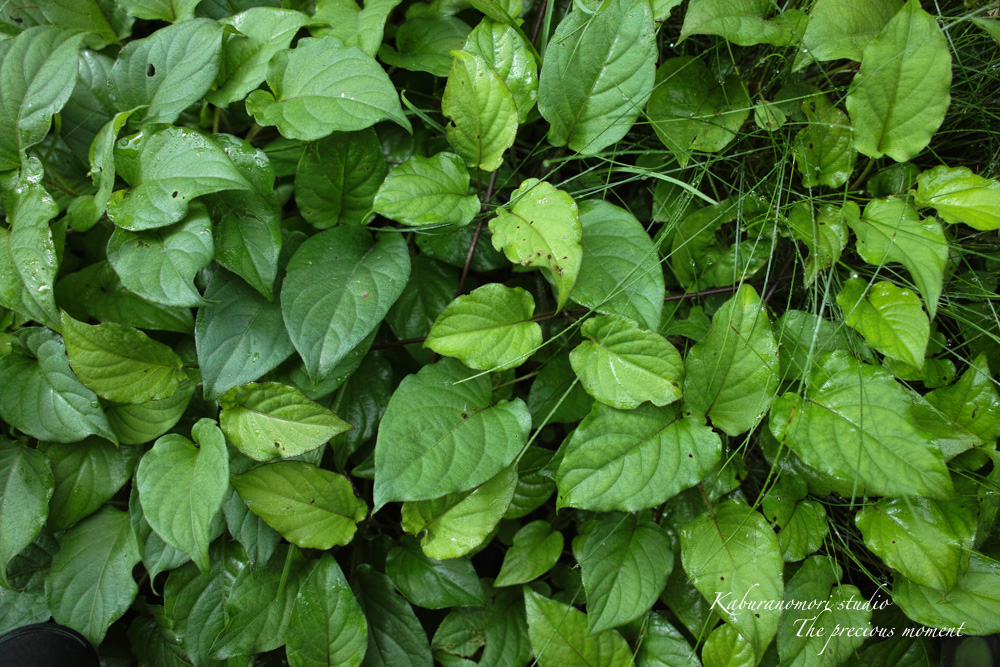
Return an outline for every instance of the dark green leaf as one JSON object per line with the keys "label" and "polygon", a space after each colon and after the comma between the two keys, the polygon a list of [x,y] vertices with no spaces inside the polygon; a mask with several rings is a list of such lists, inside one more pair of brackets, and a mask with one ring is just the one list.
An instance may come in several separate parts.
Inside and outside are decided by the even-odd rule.
{"label": "dark green leaf", "polygon": [[55,488],[55,482],[49,462],[41,452],[13,442],[0,438],[0,509],[0,524],[3,528],[0,538],[0,583],[8,584],[7,566],[11,559],[31,543],[45,525],[50,511],[49,502]]}
{"label": "dark green leaf", "polygon": [[409,603],[395,592],[392,581],[385,575],[364,564],[357,569],[354,575],[352,587],[363,610],[368,624],[368,646],[363,665],[374,667],[393,667],[406,664],[415,667],[431,667],[433,662],[426,634]]}
{"label": "dark green leaf", "polygon": [[340,224],[363,224],[369,220],[379,192],[387,173],[386,160],[374,130],[367,129],[356,132],[337,132],[308,146],[298,163],[295,174],[295,199],[303,218],[320,230]]}
{"label": "dark green leaf", "polygon": [[436,560],[424,554],[414,538],[404,538],[389,551],[386,562],[386,572],[396,587],[414,604],[429,609],[438,609],[454,606],[484,606],[486,601],[485,594],[471,562],[465,557],[454,558],[447,560]]}

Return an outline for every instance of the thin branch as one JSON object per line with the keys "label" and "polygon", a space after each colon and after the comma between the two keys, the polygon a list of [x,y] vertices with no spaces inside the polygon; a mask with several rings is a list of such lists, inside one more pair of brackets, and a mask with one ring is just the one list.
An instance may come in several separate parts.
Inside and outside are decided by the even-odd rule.
{"label": "thin branch", "polygon": [[[462,294],[476,246],[480,236],[485,219],[481,219],[478,223],[476,228],[466,257],[458,286],[455,296],[456,298]],[[496,169],[492,172],[481,207],[484,213],[493,194],[498,172]]]}

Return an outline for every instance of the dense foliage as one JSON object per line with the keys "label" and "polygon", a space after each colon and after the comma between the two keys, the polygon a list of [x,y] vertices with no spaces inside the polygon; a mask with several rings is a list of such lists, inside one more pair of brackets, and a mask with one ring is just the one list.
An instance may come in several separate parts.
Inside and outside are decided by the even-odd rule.
{"label": "dense foliage", "polygon": [[1000,633],[999,321],[996,292],[1000,262],[1000,20],[996,3],[883,0],[432,0],[114,0],[12,0],[0,4],[0,455],[0,631],[52,618],[84,633],[111,664],[176,665],[602,666],[929,665],[956,646],[938,637]]}

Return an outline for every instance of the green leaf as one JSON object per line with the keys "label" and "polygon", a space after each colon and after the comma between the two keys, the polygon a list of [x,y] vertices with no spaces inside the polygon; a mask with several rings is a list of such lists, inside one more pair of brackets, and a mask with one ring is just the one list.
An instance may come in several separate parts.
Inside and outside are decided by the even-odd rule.
{"label": "green leaf", "polygon": [[360,225],[368,221],[388,170],[378,137],[371,128],[349,133],[338,132],[308,146],[297,165],[294,185],[295,199],[303,218],[319,230],[342,224]]}
{"label": "green leaf", "polygon": [[350,429],[351,425],[346,423],[326,408],[310,400],[295,388],[271,382],[258,384],[252,383],[232,388],[219,398],[220,411],[220,425],[229,442],[244,454],[257,461],[262,461],[297,456],[320,447],[336,435]]}
{"label": "green leaf", "polygon": [[930,325],[916,294],[909,290],[900,288],[887,281],[881,281],[870,286],[864,279],[852,278],[845,282],[837,297],[837,303],[844,312],[846,324],[861,333],[869,344],[881,353],[920,369],[924,367],[924,359],[930,335]]}
{"label": "green leaf", "polygon": [[27,28],[14,38],[0,41],[0,122],[0,172],[19,167],[25,151],[30,147],[42,141],[49,132],[53,115],[60,111],[71,95],[77,75],[76,66],[79,48],[85,33],[65,30],[55,25]]}
{"label": "green leaf", "polygon": [[919,495],[944,499],[952,493],[951,481],[941,454],[933,439],[912,420],[913,398],[885,370],[857,361],[843,352],[831,352],[821,358],[810,374],[806,387],[807,399],[789,392],[775,401],[770,417],[770,428],[776,439],[801,457],[806,464],[876,495],[896,496]]}
{"label": "green leaf", "polygon": [[309,23],[309,18],[301,12],[269,7],[253,7],[238,14],[219,21],[222,25],[231,26],[236,32],[226,32],[223,38],[218,73],[215,80],[217,89],[207,93],[204,98],[214,105],[225,108],[230,104],[242,100],[265,80],[268,63],[276,54],[288,48],[299,29]]}
{"label": "green leaf", "polygon": [[734,627],[752,646],[758,662],[778,629],[779,614],[762,609],[759,613],[754,606],[783,598],[782,569],[783,565],[777,540],[772,528],[756,510],[737,500],[730,500],[715,506],[712,512],[699,515],[680,530],[681,555],[684,568],[696,587],[725,621]]}
{"label": "green leaf", "polygon": [[734,297],[720,307],[713,318],[711,330],[706,338],[692,347],[685,361],[686,371],[684,390],[685,406],[695,412],[709,416],[714,426],[733,437],[752,428],[766,413],[778,389],[778,364],[777,345],[766,310],[754,288],[744,283]]}
{"label": "green leaf", "polygon": [[301,461],[286,461],[264,465],[231,478],[231,482],[251,511],[258,515],[290,542],[302,548],[328,549],[350,543],[357,529],[356,524],[367,515],[367,505],[355,496],[350,482],[346,477]]}
{"label": "green leaf", "polygon": [[12,559],[35,539],[45,524],[50,512],[49,504],[55,488],[55,482],[49,462],[41,452],[0,438],[0,525],[4,526],[0,538],[0,583],[8,584],[7,566]]}
{"label": "green leaf", "polygon": [[14,353],[0,358],[0,416],[4,421],[28,435],[41,440],[57,442],[77,442],[92,434],[117,442],[96,395],[79,381],[71,370],[62,339],[56,334],[42,328],[23,328],[14,336]]}
{"label": "green leaf", "polygon": [[534,314],[534,300],[530,293],[520,288],[510,288],[498,283],[489,283],[453,300],[436,320],[423,345],[442,355],[456,357],[472,369],[500,371],[519,366],[543,343],[541,326],[531,320]]}
{"label": "green leaf", "polygon": [[491,479],[512,462],[527,440],[532,421],[523,400],[498,401],[493,398],[491,380],[486,374],[474,374],[457,361],[445,359],[405,378],[392,396],[379,428],[375,452],[375,512],[389,501],[429,500],[447,494],[469,490]]}
{"label": "green leaf", "polygon": [[51,567],[45,581],[46,600],[56,622],[79,631],[95,646],[100,645],[109,626],[128,610],[138,590],[131,570],[139,561],[138,546],[126,512],[106,507],[60,536],[58,553],[53,556]]}
{"label": "green leaf", "polygon": [[89,150],[98,133],[104,125],[113,119],[116,110],[108,95],[107,84],[108,75],[114,64],[114,59],[84,48],[75,61],[78,68],[78,75],[70,96],[60,114],[62,122],[61,135],[67,144],[80,161],[89,161]]}
{"label": "green leaf", "polygon": [[148,108],[135,111],[134,120],[146,123],[173,123],[182,111],[205,95],[216,78],[221,57],[223,27],[219,22],[200,18],[186,21],[154,31],[148,38],[132,41],[121,50],[108,78],[109,98],[120,112],[143,106]]}
{"label": "green leaf", "polygon": [[[945,419],[952,436],[958,433],[971,435],[978,445],[992,442],[1000,436],[1000,397],[990,376],[986,356],[981,352],[970,364],[969,368],[954,385],[933,390],[924,396],[928,404],[933,407],[933,412]],[[918,419],[922,411],[919,403],[916,408]]]}
{"label": "green leaf", "polygon": [[[275,549],[283,538],[262,519],[250,511],[237,493],[232,489],[223,504],[222,510],[225,518],[226,527],[230,534],[242,545],[251,561],[262,564],[267,562],[273,554]],[[234,470],[235,466],[231,466],[230,473]]]}
{"label": "green leaf", "polygon": [[725,623],[715,628],[706,640],[702,650],[702,659],[705,667],[752,667],[758,662],[755,658],[753,646],[744,638],[734,626]]}
{"label": "green leaf", "polygon": [[970,20],[985,31],[995,40],[1000,44],[1000,20],[996,19],[977,17],[970,18]]}
{"label": "green leaf", "polygon": [[867,547],[888,565],[915,584],[944,591],[951,590],[973,546],[976,529],[975,503],[965,497],[939,501],[927,498],[911,497],[900,499],[881,499],[876,503],[865,507],[856,515],[855,520]]}
{"label": "green leaf", "polygon": [[[423,338],[428,334],[437,318],[454,298],[458,288],[459,272],[453,268],[434,259],[424,252],[412,259],[411,277],[398,300],[392,306],[384,319],[394,335],[400,340]],[[421,362],[430,362],[433,352],[425,349],[417,342],[406,347],[407,351]]]}
{"label": "green leaf", "polygon": [[3,205],[6,213],[9,229],[0,228],[0,305],[54,329],[59,330],[59,314],[53,295],[58,260],[49,221],[59,213],[54,201],[40,184],[30,181],[22,181],[3,197]]}
{"label": "green leaf", "polygon": [[86,31],[85,43],[89,48],[100,50],[113,43],[120,43],[122,39],[130,35],[133,22],[116,4],[102,0],[50,0],[48,2],[28,7],[22,6],[9,9],[12,19],[17,11],[29,12],[33,10],[40,12],[46,23],[66,28]]}
{"label": "green leaf", "polygon": [[822,504],[813,500],[804,500],[808,491],[808,485],[802,478],[784,475],[769,489],[762,502],[761,509],[765,516],[780,529],[778,540],[784,562],[800,561],[820,548],[829,531],[826,511]]}
{"label": "green leaf", "polygon": [[361,665],[367,646],[368,626],[364,614],[335,559],[328,553],[322,556],[299,588],[286,637],[286,653],[291,667],[340,665],[354,667]]}
{"label": "green leaf", "polygon": [[117,448],[105,440],[90,436],[81,442],[68,444],[44,443],[39,446],[48,460],[54,480],[54,491],[48,505],[48,527],[54,531],[66,530],[93,513],[114,496],[130,478],[141,453],[137,448],[129,447]]}
{"label": "green leaf", "polygon": [[862,154],[875,158],[887,155],[898,162],[908,162],[925,148],[943,121],[950,102],[951,72],[951,55],[946,37],[934,18],[922,9],[918,0],[909,0],[864,50],[860,68],[851,85],[845,102],[854,128],[854,147]]}
{"label": "green leaf", "polygon": [[48,621],[51,617],[44,595],[44,578],[36,574],[31,580],[31,585],[23,590],[10,589],[0,586],[0,632],[5,634],[20,627]]}
{"label": "green leaf", "polygon": [[367,0],[361,9],[355,0],[318,0],[313,18],[314,22],[325,22],[327,26],[319,29],[313,28],[313,34],[330,34],[341,39],[347,46],[358,46],[369,56],[375,56],[382,42],[386,20],[394,8],[399,4],[401,0]]}
{"label": "green leaf", "polygon": [[[423,254],[460,269],[465,266],[468,250],[472,246],[471,242],[475,234],[475,227],[470,225],[442,233],[416,235],[416,244]],[[492,231],[487,229],[481,229],[482,243],[476,242],[469,267],[473,271],[491,271],[507,265],[503,255],[491,245]]]}
{"label": "green leaf", "polygon": [[541,519],[524,525],[515,533],[511,546],[506,550],[500,570],[494,583],[495,587],[512,586],[527,583],[543,575],[553,568],[562,554],[564,543],[562,532],[552,530],[552,525]]}
{"label": "green leaf", "polygon": [[582,231],[576,203],[566,192],[557,189],[547,182],[528,178],[512,193],[510,209],[497,208],[497,216],[489,221],[489,227],[493,235],[492,244],[499,251],[503,251],[510,261],[526,266],[545,267],[557,289],[558,309],[562,308],[573,289],[580,271],[583,254],[581,243]]}
{"label": "green leaf", "polygon": [[330,372],[350,351],[376,328],[405,287],[410,271],[409,253],[401,235],[386,232],[374,240],[366,229],[342,226],[312,236],[300,246],[289,262],[281,293],[282,314],[290,337],[311,376],[321,376]]}
{"label": "green leaf", "polygon": [[120,140],[116,146],[116,168],[118,173],[132,188],[112,193],[107,208],[107,216],[120,228],[134,232],[162,227],[181,221],[189,211],[190,199],[225,190],[252,190],[253,186],[244,176],[217,141],[190,129],[158,125],[145,127],[139,134]]}
{"label": "green leaf", "polygon": [[637,650],[637,664],[643,667],[700,667],[700,662],[685,637],[659,612],[653,612],[645,622],[643,638]]}
{"label": "green leaf", "polygon": [[528,404],[535,427],[540,427],[544,423],[573,423],[579,421],[589,413],[594,402],[593,398],[585,392],[574,371],[569,360],[569,355],[564,352],[548,360],[540,370],[531,386],[528,399]]}
{"label": "green leaf", "polygon": [[441,77],[448,76],[452,61],[451,51],[461,49],[470,31],[469,25],[456,17],[438,15],[432,12],[418,12],[428,5],[413,5],[416,10],[407,12],[407,19],[395,34],[395,49],[385,44],[378,49],[378,56],[387,65],[417,72],[425,72]]}
{"label": "green leaf", "polygon": [[[804,562],[802,566],[789,580],[785,593],[786,601],[815,601],[821,606],[810,609],[787,608],[782,614],[777,639],[777,646],[782,665],[793,667],[809,667],[818,663],[836,665],[842,664],[865,642],[865,637],[873,631],[870,622],[872,614],[871,606],[854,586],[838,585],[842,570],[833,559],[823,556],[814,556]],[[760,613],[774,614],[773,610]]]}
{"label": "green leaf", "polygon": [[802,187],[810,188],[820,185],[839,189],[846,184],[854,168],[857,154],[852,142],[853,130],[847,115],[827,101],[825,96],[818,96],[803,103],[803,108],[809,124],[796,135],[793,151],[798,171],[802,174]]}
{"label": "green leaf", "polygon": [[412,603],[427,609],[440,609],[453,606],[484,606],[486,602],[485,593],[472,564],[465,556],[446,560],[436,560],[424,554],[415,539],[403,537],[398,546],[394,546],[389,550],[386,560],[386,572],[394,584]]}
{"label": "green leaf", "polygon": [[674,346],[657,333],[640,329],[630,320],[617,316],[600,316],[586,320],[580,330],[586,339],[570,353],[570,362],[584,389],[598,401],[622,410],[634,408],[647,400],[658,406],[663,406],[679,399],[681,395],[680,387],[684,372],[681,356]]}
{"label": "green leaf", "polygon": [[161,437],[140,461],[136,475],[140,501],[146,519],[157,534],[173,547],[189,555],[204,573],[210,568],[208,556],[212,520],[221,508],[227,487],[228,459],[224,436],[212,420],[202,419],[192,429],[192,436],[199,447],[181,435],[172,434]]}
{"label": "green leaf", "polygon": [[141,664],[154,664],[169,667],[186,667],[191,664],[184,653],[174,628],[174,622],[166,615],[162,606],[146,604],[143,600],[136,603],[137,610],[141,610],[141,615],[137,616],[128,627],[127,634],[133,652],[138,658]]}
{"label": "green leaf", "polygon": [[203,0],[119,0],[129,14],[137,18],[151,20],[160,20],[175,23],[187,22],[193,18],[195,7]]}
{"label": "green leaf", "polygon": [[494,477],[470,491],[443,496],[436,499],[403,503],[401,523],[403,530],[415,536],[422,532],[421,547],[426,556],[441,560],[463,556],[482,544],[500,521],[511,502],[518,480],[517,467],[509,466]]}
{"label": "green leaf", "polygon": [[588,630],[591,634],[627,623],[640,617],[648,611],[663,590],[673,565],[673,555],[667,535],[659,525],[636,514],[610,514],[601,520],[587,536],[578,559],[587,596]]}
{"label": "green leaf", "polygon": [[965,167],[951,168],[944,166],[938,166],[921,173],[917,178],[918,186],[915,199],[917,205],[934,207],[941,219],[953,224],[964,223],[978,230],[988,231],[1000,228],[1000,182],[977,175]]}
{"label": "green leaf", "polygon": [[827,61],[845,58],[860,62],[865,49],[903,5],[902,0],[818,0],[810,9],[810,19],[802,39],[802,51],[796,60],[795,69],[808,64],[810,60]]}
{"label": "green leaf", "polygon": [[857,221],[860,216],[860,210],[855,202],[848,202],[841,208],[827,204],[821,204],[814,210],[809,202],[799,202],[791,210],[788,216],[788,223],[794,237],[805,244],[809,251],[805,266],[805,285],[812,285],[818,274],[838,262],[848,239],[847,219]]}
{"label": "green leaf", "polygon": [[446,129],[447,140],[469,167],[490,171],[496,170],[503,163],[503,153],[513,145],[518,124],[517,108],[512,94],[488,61],[478,54],[461,51],[452,51],[453,61],[442,98],[441,107],[443,115],[451,120]]}
{"label": "green leaf", "polygon": [[856,248],[862,259],[869,264],[880,266],[888,262],[901,262],[909,271],[921,295],[931,319],[935,317],[938,299],[942,291],[944,270],[948,255],[948,243],[939,223],[933,219],[922,220],[916,211],[906,201],[899,199],[876,199],[867,204],[860,220],[845,219],[857,236]]}
{"label": "green leaf", "polygon": [[912,582],[901,576],[895,576],[893,583],[893,600],[909,617],[917,622],[930,627],[955,629],[960,635],[988,635],[1000,632],[1000,589],[995,585],[1000,572],[1000,567],[996,561],[976,552],[971,552],[968,570],[959,574],[954,587],[947,594]]}
{"label": "green leaf", "polygon": [[187,217],[181,222],[171,226],[142,232],[135,232],[120,228],[116,229],[109,240],[107,250],[108,260],[126,288],[148,300],[170,306],[198,306],[207,304],[194,286],[195,275],[212,261],[214,247],[210,219],[202,205],[193,206]]}
{"label": "green leaf", "polygon": [[571,606],[543,596],[526,587],[524,591],[529,634],[535,657],[540,667],[582,667],[592,665],[600,665],[610,667],[626,667],[634,664],[629,646],[615,630],[608,630],[592,635],[588,632],[588,623],[586,615]]}
{"label": "green leaf", "polygon": [[579,275],[570,298],[576,303],[604,314],[618,314],[637,321],[641,327],[655,331],[659,328],[665,293],[663,273],[654,244],[640,222],[629,212],[604,201],[586,200],[579,203],[579,217],[582,229],[581,245],[583,252]]}
{"label": "green leaf", "polygon": [[503,516],[507,519],[515,519],[524,517],[545,503],[556,488],[550,471],[546,468],[552,458],[552,451],[530,445],[521,456],[518,466],[518,481],[511,504]]}
{"label": "green leaf", "polygon": [[414,667],[432,667],[433,661],[426,634],[409,603],[395,592],[392,581],[384,574],[376,571],[366,564],[362,564],[355,572],[352,578],[352,586],[365,615],[368,625],[368,646],[364,663],[373,667],[394,667],[398,665],[410,665]]}
{"label": "green leaf", "polygon": [[109,199],[115,184],[114,148],[118,134],[131,116],[134,110],[129,110],[117,114],[101,128],[90,147],[89,154],[90,173],[94,184],[98,186],[98,192],[92,195],[86,194],[78,196],[70,203],[67,214],[69,226],[76,231],[86,231],[93,227],[104,214]]}
{"label": "green leaf", "polygon": [[550,41],[540,73],[538,110],[550,124],[548,139],[553,146],[568,146],[572,150],[585,155],[595,154],[623,138],[637,118],[653,90],[655,76],[656,46],[651,5],[643,0],[612,0],[596,12],[590,13],[577,9],[569,13],[560,23]]}
{"label": "green leaf", "polygon": [[64,312],[62,318],[63,335],[72,369],[85,385],[103,398],[120,403],[140,403],[167,398],[174,394],[184,376],[181,359],[167,346],[150,338],[139,330],[111,322],[97,325],[90,325],[77,321]]}
{"label": "green leaf", "polygon": [[698,34],[718,35],[735,44],[742,46],[749,46],[757,44],[771,44],[777,46],[788,46],[801,39],[806,17],[796,10],[787,10],[774,19],[769,21],[765,18],[772,8],[770,0],[692,0],[687,10],[679,39],[683,40],[691,35]]}
{"label": "green leaf", "polygon": [[536,58],[528,43],[515,28],[504,23],[494,22],[485,17],[468,36],[462,49],[466,52],[481,56],[505,84],[510,92],[517,108],[519,123],[525,123],[529,113],[534,106],[538,95],[538,67]]}
{"label": "green leaf", "polygon": [[687,166],[692,151],[719,152],[734,139],[740,128],[747,119],[752,105],[746,87],[735,72],[727,74],[721,83],[702,61],[696,57],[685,56],[668,59],[655,73],[656,86],[649,100],[647,113],[654,130],[660,139],[676,158],[681,167]]}
{"label": "green leaf", "polygon": [[377,190],[371,210],[406,226],[442,225],[446,224],[455,227],[463,226],[469,223],[480,210],[479,198],[469,194],[470,177],[462,158],[454,153],[443,152],[430,157],[412,156],[391,171]]}
{"label": "green leaf", "polygon": [[280,51],[268,63],[267,82],[272,92],[254,91],[246,98],[246,109],[260,125],[276,126],[284,137],[309,141],[319,139],[335,131],[354,131],[364,129],[382,120],[391,120],[408,130],[412,127],[403,114],[396,91],[384,70],[368,55],[355,46],[345,46],[339,39],[332,37],[307,38],[298,42],[295,49]]}
{"label": "green leaf", "polygon": [[335,437],[330,443],[338,469],[342,468],[349,457],[363,444],[368,442],[374,436],[385,410],[394,387],[392,366],[382,355],[372,354],[366,356],[355,373],[348,378],[335,397],[331,406],[348,423],[354,425],[353,429]]}
{"label": "green leaf", "polygon": [[171,429],[181,418],[188,406],[196,388],[194,380],[189,380],[180,384],[178,389],[171,397],[140,404],[111,405],[106,408],[107,417],[112,430],[117,436],[121,445],[136,445],[151,442]]}

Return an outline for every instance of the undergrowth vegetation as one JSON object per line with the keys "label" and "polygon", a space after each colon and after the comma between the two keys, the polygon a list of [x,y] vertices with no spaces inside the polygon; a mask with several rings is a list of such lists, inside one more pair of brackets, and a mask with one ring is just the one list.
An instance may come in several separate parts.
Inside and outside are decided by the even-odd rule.
{"label": "undergrowth vegetation", "polygon": [[0,486],[0,632],[50,618],[83,632],[109,664],[176,665],[602,666],[931,665],[972,643],[941,638],[1000,633],[1000,456],[998,270],[1000,266],[1000,21],[997,3],[902,0],[432,0],[97,0],[0,1]]}

